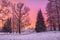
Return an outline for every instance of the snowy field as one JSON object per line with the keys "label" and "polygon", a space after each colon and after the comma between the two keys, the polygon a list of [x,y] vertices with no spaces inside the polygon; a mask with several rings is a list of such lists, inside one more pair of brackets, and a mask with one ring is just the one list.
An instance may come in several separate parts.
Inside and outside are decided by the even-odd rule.
{"label": "snowy field", "polygon": [[24,34],[17,34],[19,33],[15,34],[13,34],[11,33],[12,34],[7,33],[9,34],[5,33],[0,33],[0,40],[60,40],[60,32],[58,31],[55,31],[51,32],[44,32],[36,33]]}

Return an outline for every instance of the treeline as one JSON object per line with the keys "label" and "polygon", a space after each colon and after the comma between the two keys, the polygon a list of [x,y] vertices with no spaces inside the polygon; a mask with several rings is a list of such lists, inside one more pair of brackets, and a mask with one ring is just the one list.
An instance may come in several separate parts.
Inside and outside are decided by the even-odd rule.
{"label": "treeline", "polygon": [[60,0],[47,0],[49,1],[46,8],[47,10],[47,15],[48,17],[47,22],[49,23],[50,29],[51,30],[57,30],[57,27],[60,32]]}

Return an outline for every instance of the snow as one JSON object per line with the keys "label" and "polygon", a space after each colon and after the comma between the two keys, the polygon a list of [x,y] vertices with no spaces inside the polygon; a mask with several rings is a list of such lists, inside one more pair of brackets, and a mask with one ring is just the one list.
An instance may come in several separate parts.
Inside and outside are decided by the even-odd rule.
{"label": "snow", "polygon": [[11,33],[12,34],[8,33],[0,33],[0,40],[60,40],[60,32],[58,31],[54,31],[50,32],[44,32],[36,33],[24,34],[25,35],[16,33],[15,34]]}
{"label": "snow", "polygon": [[20,33],[25,34],[29,34],[35,32],[33,29],[29,29],[25,30],[21,30],[23,31]]}

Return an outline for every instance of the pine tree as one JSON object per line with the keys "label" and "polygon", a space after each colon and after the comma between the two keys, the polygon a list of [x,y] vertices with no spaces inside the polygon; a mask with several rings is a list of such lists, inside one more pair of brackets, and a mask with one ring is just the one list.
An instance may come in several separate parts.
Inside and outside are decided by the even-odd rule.
{"label": "pine tree", "polygon": [[11,33],[12,32],[11,25],[11,19],[7,19],[6,23],[5,23],[3,28],[2,31],[3,32],[10,32]]}
{"label": "pine tree", "polygon": [[36,29],[35,27],[36,32],[42,32],[46,30],[46,27],[44,23],[44,20],[41,10],[39,10],[37,16]]}

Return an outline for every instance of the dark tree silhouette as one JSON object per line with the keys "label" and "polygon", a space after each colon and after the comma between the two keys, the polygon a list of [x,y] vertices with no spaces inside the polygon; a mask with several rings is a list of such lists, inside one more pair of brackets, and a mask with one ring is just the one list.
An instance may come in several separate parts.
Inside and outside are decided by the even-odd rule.
{"label": "dark tree silhouette", "polygon": [[41,32],[46,31],[46,27],[44,23],[44,20],[41,10],[39,10],[37,16],[36,29],[35,27],[36,32]]}
{"label": "dark tree silhouette", "polygon": [[5,23],[3,28],[2,31],[3,32],[10,32],[11,33],[12,32],[11,25],[11,19],[7,19],[6,23]]}

